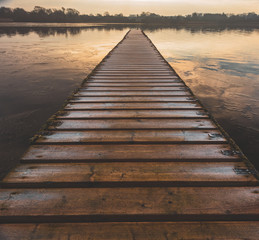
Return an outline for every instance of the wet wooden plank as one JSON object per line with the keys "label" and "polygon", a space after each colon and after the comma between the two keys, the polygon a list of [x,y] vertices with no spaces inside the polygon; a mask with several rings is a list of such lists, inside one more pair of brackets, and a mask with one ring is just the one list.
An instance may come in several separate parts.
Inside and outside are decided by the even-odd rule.
{"label": "wet wooden plank", "polygon": [[210,187],[187,187],[183,188],[179,187],[170,187],[168,188],[95,188],[94,191],[90,188],[42,189],[1,189],[0,208],[1,213],[0,217],[0,221],[5,223],[18,221],[31,222],[45,222],[68,221],[72,222],[77,221],[103,221],[109,219],[109,221],[155,221],[167,221],[214,220],[212,221],[235,220],[259,220],[259,187],[226,187],[222,188]]}
{"label": "wet wooden plank", "polygon": [[73,96],[76,96],[74,97],[87,96],[122,96],[120,95],[127,96],[162,96],[160,97],[167,96],[189,96],[191,95],[189,91],[188,90],[176,91],[123,91],[123,93],[120,91],[90,91],[84,90],[86,91],[81,90]]}
{"label": "wet wooden plank", "polygon": [[163,97],[165,96],[154,96],[150,97],[144,96],[136,96],[138,97],[126,96],[108,97],[102,96],[96,97],[90,96],[88,97],[75,97],[69,101],[72,102],[107,102],[105,103],[112,102],[192,102],[195,100],[194,97],[190,96],[186,97],[182,96],[181,97],[177,96]]}
{"label": "wet wooden plank", "polygon": [[120,118],[118,119],[127,118],[186,118],[200,118],[200,119],[204,118],[208,118],[208,115],[202,110],[101,110],[103,111],[97,110],[85,110],[83,111],[67,111],[64,115],[56,117],[58,118],[56,119],[80,119],[97,118],[95,119],[102,118]]}
{"label": "wet wooden plank", "polygon": [[96,71],[95,73],[95,77],[99,77],[101,76],[105,77],[114,76],[138,76],[136,77],[143,76],[147,77],[152,76],[152,77],[155,76],[163,77],[166,76],[176,76],[174,72],[170,71],[166,72],[141,72],[143,71],[137,72],[126,72],[128,73],[122,72],[107,72],[103,73],[99,71]]}
{"label": "wet wooden plank", "polygon": [[[164,61],[161,61],[157,59],[155,59],[151,61],[147,62],[148,60],[148,58],[144,59],[137,59],[135,58],[134,60],[126,59],[120,59],[113,61],[114,60],[105,61],[103,62],[109,64],[109,66],[116,66],[122,62],[123,61],[128,63],[129,64],[140,64],[144,62],[146,62],[150,65],[148,66],[156,65],[161,66],[165,66],[163,62]],[[162,63],[161,64],[161,65],[158,64]]]}
{"label": "wet wooden plank", "polygon": [[130,62],[127,60],[123,60],[125,61],[115,62],[110,62],[106,61],[102,63],[102,66],[105,67],[116,68],[121,67],[125,68],[126,67],[131,67],[135,68],[137,67],[154,68],[152,67],[161,68],[165,68],[169,66],[165,63],[161,62],[148,62],[144,61],[140,62]]}
{"label": "wet wooden plank", "polygon": [[97,69],[97,71],[110,72],[118,72],[116,71],[123,72],[172,72],[172,69],[167,66],[163,65],[163,66],[127,66],[108,66],[108,63],[106,66],[102,65]]}
{"label": "wet wooden plank", "polygon": [[135,102],[137,103],[122,103],[119,102],[115,103],[70,103],[66,105],[65,109],[72,110],[85,110],[104,109],[102,110],[109,109],[118,109],[122,110],[131,109],[201,109],[202,107],[196,102],[185,102],[187,103],[179,102],[171,102],[167,103],[159,102],[155,102],[151,103],[147,102],[141,103]]}
{"label": "wet wooden plank", "polygon": [[96,75],[92,76],[91,75],[90,79],[95,80],[100,80],[104,79],[109,80],[125,80],[129,81],[134,80],[155,80],[157,81],[162,80],[160,81],[167,80],[175,80],[179,78],[178,76],[145,76],[105,76],[107,77],[101,76],[94,76]]}
{"label": "wet wooden plank", "polygon": [[105,120],[61,120],[57,122],[54,122],[54,126],[50,127],[50,129],[67,130],[76,130],[99,129],[155,129],[179,129],[183,130],[188,129],[215,129],[216,127],[212,121],[208,119],[149,119],[113,119],[111,120],[107,119]]}
{"label": "wet wooden plank", "polygon": [[63,223],[41,224],[10,224],[0,225],[0,238],[8,240],[43,240],[72,239],[83,240],[87,239],[96,240],[127,240],[131,239],[144,240],[157,240],[180,239],[184,240],[197,239],[201,240],[218,239],[234,239],[239,240],[243,239],[250,240],[259,240],[259,222],[243,222],[232,222],[168,222],[138,223],[118,223],[114,222],[108,223]]}
{"label": "wet wooden plank", "polygon": [[155,82],[151,83],[143,82],[104,82],[95,81],[93,82],[88,82],[84,84],[84,86],[89,87],[96,87],[94,88],[101,87],[112,87],[116,88],[123,87],[125,88],[128,87],[131,89],[135,87],[136,88],[141,87],[145,87],[149,88],[154,87],[182,87],[186,86],[182,83],[178,82],[171,82],[173,83],[167,82]]}
{"label": "wet wooden plank", "polygon": [[124,93],[130,91],[145,91],[143,92],[152,91],[180,91],[187,90],[187,88],[183,86],[179,87],[168,87],[170,86],[162,87],[137,87],[129,86],[125,87],[115,86],[98,87],[94,87],[88,86],[90,87],[81,88],[80,91],[96,91],[120,91],[120,92],[122,95],[121,91],[124,91]]}
{"label": "wet wooden plank", "polygon": [[139,80],[133,79],[128,80],[126,79],[91,79],[91,78],[87,80],[85,84],[91,83],[95,84],[94,83],[98,84],[99,83],[125,83],[129,84],[129,83],[133,85],[136,84],[144,84],[142,83],[149,84],[149,83],[152,84],[156,83],[159,84],[166,84],[170,83],[172,84],[183,83],[179,78],[169,79],[151,79],[147,80],[143,79],[137,79]]}
{"label": "wet wooden plank", "polygon": [[[155,65],[145,64],[144,63],[140,64],[117,64],[117,65],[112,67],[108,64],[103,62],[101,62],[100,66],[99,64],[99,69],[105,70],[108,69],[116,69],[114,70],[121,69],[143,69],[147,70],[162,69],[167,69],[171,70],[171,68],[166,64],[159,64]],[[129,54],[131,53],[127,53],[125,54]],[[147,54],[146,51],[145,54]]]}
{"label": "wet wooden plank", "polygon": [[131,80],[125,79],[105,79],[107,78],[99,79],[93,79],[89,78],[87,81],[88,84],[89,82],[96,83],[105,82],[109,83],[112,82],[129,83],[135,84],[140,83],[147,83],[145,84],[152,83],[184,83],[177,77],[175,77],[171,79],[138,79],[139,80],[133,79],[129,79]]}
{"label": "wet wooden plank", "polygon": [[122,63],[122,60],[120,64],[118,63],[113,63],[103,62],[101,65],[101,67],[106,68],[118,68],[123,69],[127,68],[127,69],[131,68],[136,69],[136,68],[141,69],[141,68],[150,69],[168,69],[168,65],[164,63],[155,63],[157,64],[151,63],[146,64],[142,63],[135,63],[137,64],[129,63],[129,62],[125,60],[126,63]]}
{"label": "wet wooden plank", "polygon": [[58,131],[50,132],[49,134],[38,139],[36,143],[46,144],[57,143],[63,144],[68,143],[74,144],[91,143],[99,144],[104,143],[160,143],[209,143],[226,143],[227,141],[223,135],[217,130],[164,130],[160,129],[161,130],[102,130],[76,131]]}
{"label": "wet wooden plank", "polygon": [[1,184],[2,187],[77,187],[81,186],[88,187],[126,187],[133,186],[138,187],[143,186],[147,187],[184,186],[242,186],[257,185],[258,181],[253,175],[248,173],[244,174],[237,174],[234,169],[247,169],[246,165],[242,163],[223,162],[219,163],[209,162],[195,162],[191,163],[181,162],[153,162],[149,163],[135,162],[133,163],[124,163],[119,165],[116,163],[87,163],[37,164],[24,164],[17,167],[5,177]]}
{"label": "wet wooden plank", "polygon": [[[148,46],[140,42],[137,45],[140,46],[139,44],[143,44],[144,45],[140,47],[147,47],[150,49],[145,49],[148,51],[143,51],[136,53],[136,52],[132,55],[129,53],[124,53],[120,58],[119,54],[112,54],[110,58],[107,59],[107,58],[103,61],[103,65],[107,65],[114,64],[116,61],[116,65],[121,66],[153,66],[151,65],[160,66],[166,66],[166,64],[164,60],[155,56],[154,55],[155,52]],[[133,45],[129,45],[128,51],[132,51],[132,47],[136,47],[137,47],[135,43],[134,46]],[[151,57],[149,56],[143,57],[144,54],[150,54],[153,56]],[[135,51],[139,51],[136,48]]]}
{"label": "wet wooden plank", "polygon": [[171,74],[174,73],[169,69],[148,69],[150,70],[144,69],[140,69],[142,70],[136,69],[129,70],[125,69],[101,69],[101,68],[95,71],[97,72],[95,73],[100,74],[119,74],[147,74],[147,75],[151,73],[152,74],[166,74],[164,73],[169,74],[167,73]]}
{"label": "wet wooden plank", "polygon": [[113,144],[111,145],[34,145],[30,147],[28,151],[22,159],[23,162],[30,161],[40,162],[57,160],[61,162],[70,161],[94,162],[97,161],[101,162],[118,161],[187,161],[185,160],[194,161],[240,161],[239,155],[234,153],[232,155],[232,151],[229,145],[221,144],[197,144],[199,145],[191,144],[168,144],[158,145],[154,144],[150,145],[135,145],[137,144],[123,145]]}

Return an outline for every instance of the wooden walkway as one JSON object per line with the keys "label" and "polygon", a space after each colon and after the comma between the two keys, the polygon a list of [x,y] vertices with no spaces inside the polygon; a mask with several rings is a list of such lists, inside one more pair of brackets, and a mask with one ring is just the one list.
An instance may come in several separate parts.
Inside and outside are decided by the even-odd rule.
{"label": "wooden walkway", "polygon": [[79,90],[68,102],[63,111],[56,115],[43,136],[39,136],[21,160],[21,164],[8,174],[1,183],[0,206],[0,239],[17,240],[26,239],[70,239],[119,240],[130,239],[134,240],[203,239],[259,239],[259,190],[256,172],[227,136],[212,119],[179,77],[170,67],[151,42],[141,31],[132,30],[102,62],[89,77]]}

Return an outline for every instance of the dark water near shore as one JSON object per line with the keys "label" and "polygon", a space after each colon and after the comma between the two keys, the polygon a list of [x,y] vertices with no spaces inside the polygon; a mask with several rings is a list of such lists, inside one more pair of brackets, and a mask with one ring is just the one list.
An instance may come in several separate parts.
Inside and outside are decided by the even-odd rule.
{"label": "dark water near shore", "polygon": [[[82,81],[101,60],[122,38],[132,26],[116,25],[110,25],[106,26],[102,24],[94,25],[41,25],[11,26],[5,27],[0,23],[0,160],[0,177],[18,163],[20,157],[29,145],[29,140],[47,119],[60,108],[66,98]],[[186,29],[154,28],[150,29],[145,26],[145,31],[164,56],[212,114],[236,142],[258,169],[259,166],[259,30],[250,29],[230,29],[192,28]]]}

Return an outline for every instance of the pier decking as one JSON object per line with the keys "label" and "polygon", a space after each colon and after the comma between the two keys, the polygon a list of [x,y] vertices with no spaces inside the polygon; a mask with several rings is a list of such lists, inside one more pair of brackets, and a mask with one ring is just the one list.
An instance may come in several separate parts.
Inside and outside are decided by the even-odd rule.
{"label": "pier decking", "polygon": [[211,117],[185,84],[163,58],[148,38],[140,30],[132,30],[124,38],[97,67],[81,87],[68,102],[64,109],[55,116],[44,133],[38,137],[21,160],[21,164],[9,173],[1,182],[0,197],[0,239],[20,240],[25,239],[79,239],[112,240],[134,239],[138,240],[183,239],[259,239],[259,197],[258,176],[255,170],[238,149]]}

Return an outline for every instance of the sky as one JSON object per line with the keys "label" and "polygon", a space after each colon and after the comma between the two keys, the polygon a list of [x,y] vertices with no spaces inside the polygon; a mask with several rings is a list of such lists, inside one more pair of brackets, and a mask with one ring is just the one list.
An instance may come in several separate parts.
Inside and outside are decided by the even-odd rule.
{"label": "sky", "polygon": [[82,13],[90,14],[103,13],[107,11],[112,14],[118,13],[122,13],[125,15],[134,14],[138,14],[144,11],[147,12],[153,12],[162,15],[177,15],[179,14],[184,15],[196,12],[202,13],[206,12],[213,13],[241,13],[254,12],[259,13],[259,0],[0,0],[0,6],[10,7],[14,8],[17,7],[21,7],[27,10],[32,10],[36,6],[40,6],[48,8],[59,8],[63,7],[68,8],[74,8],[78,10]]}

